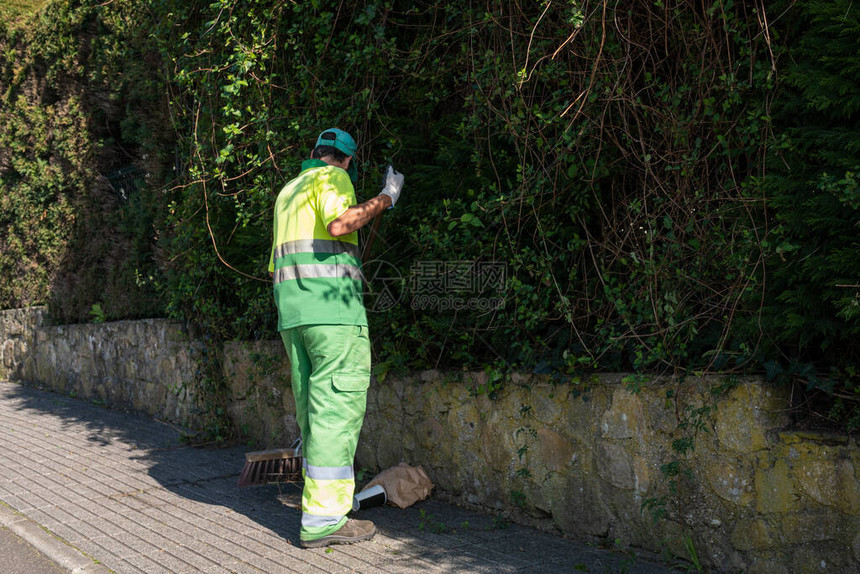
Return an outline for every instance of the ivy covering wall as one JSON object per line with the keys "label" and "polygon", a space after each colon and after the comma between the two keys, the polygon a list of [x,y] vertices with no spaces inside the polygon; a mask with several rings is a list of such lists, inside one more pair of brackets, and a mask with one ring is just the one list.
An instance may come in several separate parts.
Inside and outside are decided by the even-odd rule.
{"label": "ivy covering wall", "polygon": [[[144,317],[163,314],[162,293],[156,291],[157,264],[153,257],[156,247],[154,222],[161,219],[156,198],[168,172],[163,157],[173,158],[174,138],[167,116],[167,98],[159,55],[139,25],[152,14],[131,1],[115,7],[95,7],[83,2],[41,2],[46,6],[29,17],[5,18],[0,26],[0,225],[4,231],[0,235],[0,304],[4,309],[47,303],[55,320],[61,322]],[[137,174],[137,185],[147,192],[128,195],[135,178],[124,178],[125,192],[119,181],[110,179],[122,170]],[[92,316],[94,304],[100,312]]]}
{"label": "ivy covering wall", "polygon": [[[376,194],[389,161],[407,176],[402,201],[384,217],[367,271],[377,375],[399,368],[485,368],[491,375],[481,392],[492,393],[507,369],[526,369],[567,377],[596,369],[683,374],[692,370],[758,370],[799,384],[818,421],[857,427],[860,314],[858,151],[858,8],[850,2],[626,2],[573,1],[448,3],[383,0],[288,2],[257,0],[114,2],[95,6],[70,0],[56,0],[39,16],[3,28],[0,118],[0,220],[4,226],[2,306],[48,302],[56,318],[86,321],[97,302],[109,318],[163,314],[180,317],[213,340],[274,337],[274,314],[267,271],[273,200],[281,186],[296,174],[321,129],[338,126],[357,136],[360,201]],[[116,202],[108,175],[130,164],[149,176],[128,203]]]}

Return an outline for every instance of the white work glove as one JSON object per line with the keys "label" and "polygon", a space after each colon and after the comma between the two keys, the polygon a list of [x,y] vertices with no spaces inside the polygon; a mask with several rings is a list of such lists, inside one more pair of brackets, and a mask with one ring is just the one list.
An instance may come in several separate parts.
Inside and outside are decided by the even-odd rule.
{"label": "white work glove", "polygon": [[399,197],[404,183],[404,175],[394,170],[390,164],[386,171],[385,177],[380,195],[388,195],[391,199],[391,205],[389,209],[393,208]]}

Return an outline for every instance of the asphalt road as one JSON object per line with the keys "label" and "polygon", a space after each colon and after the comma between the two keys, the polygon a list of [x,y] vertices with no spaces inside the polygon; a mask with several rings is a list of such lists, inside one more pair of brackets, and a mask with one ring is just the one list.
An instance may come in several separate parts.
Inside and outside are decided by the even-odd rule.
{"label": "asphalt road", "polygon": [[65,574],[66,570],[61,568],[13,532],[4,527],[0,527],[0,561],[4,574]]}

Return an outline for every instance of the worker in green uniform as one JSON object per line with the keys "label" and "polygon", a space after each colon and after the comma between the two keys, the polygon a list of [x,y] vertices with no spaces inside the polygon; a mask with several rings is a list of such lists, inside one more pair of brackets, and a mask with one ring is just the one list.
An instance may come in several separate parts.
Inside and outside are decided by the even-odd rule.
{"label": "worker in green uniform", "polygon": [[269,268],[274,280],[274,296],[278,311],[278,328],[290,359],[297,420],[303,442],[304,478],[300,539],[302,547],[319,547],[371,539],[377,530],[371,521],[350,519],[346,515],[351,510],[355,485],[353,461],[366,407],[367,392],[370,382],[370,349],[366,313],[362,298],[362,270],[356,231],[398,201],[405,177],[389,166],[380,195],[357,205],[353,184],[357,174],[353,160],[357,148],[355,140],[345,131],[332,128],[321,133],[309,159],[302,163],[300,174],[281,189],[274,208],[274,237]]}

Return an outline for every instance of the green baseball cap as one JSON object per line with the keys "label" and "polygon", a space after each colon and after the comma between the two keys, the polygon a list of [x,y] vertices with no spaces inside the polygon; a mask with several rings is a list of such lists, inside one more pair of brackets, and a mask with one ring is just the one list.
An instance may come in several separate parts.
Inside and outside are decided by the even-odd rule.
{"label": "green baseball cap", "polygon": [[353,158],[347,171],[352,182],[357,182],[357,171],[355,157],[354,158],[357,148],[357,144],[350,134],[342,130],[336,128],[332,128],[324,131],[320,134],[316,143],[316,147],[321,146],[327,146],[334,147],[348,156],[354,157]]}
{"label": "green baseball cap", "polygon": [[357,144],[350,134],[342,130],[336,128],[332,128],[321,133],[316,143],[316,146],[330,146],[339,150],[348,156],[354,156],[357,149]]}

